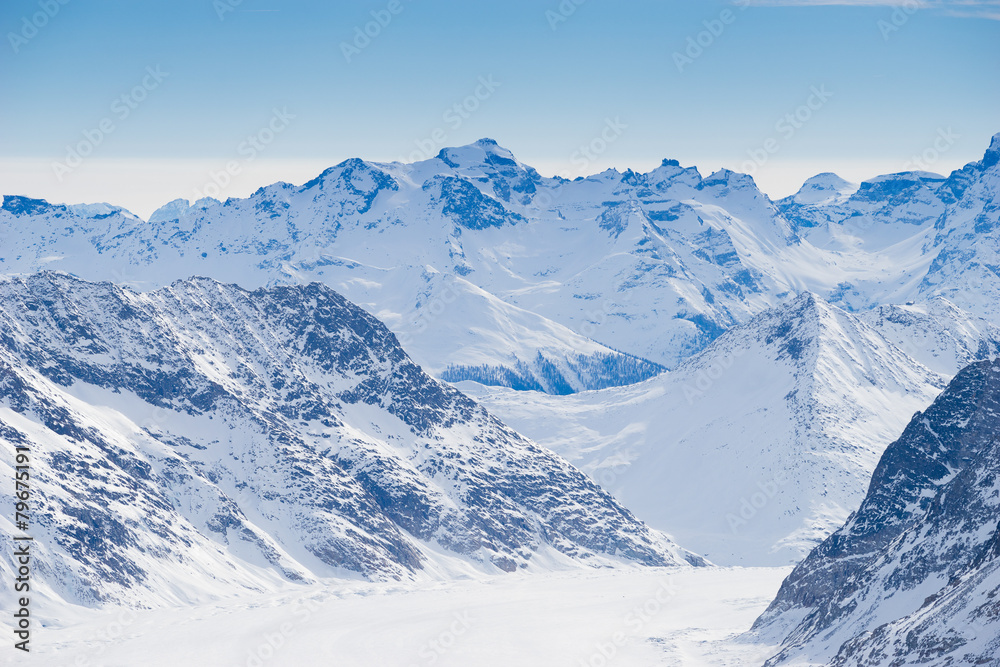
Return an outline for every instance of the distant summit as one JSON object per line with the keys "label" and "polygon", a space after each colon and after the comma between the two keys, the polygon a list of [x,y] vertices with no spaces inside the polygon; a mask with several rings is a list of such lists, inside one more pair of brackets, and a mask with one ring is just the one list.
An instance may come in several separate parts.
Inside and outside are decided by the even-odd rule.
{"label": "distant summit", "polygon": [[825,172],[807,179],[792,198],[796,204],[810,206],[825,206],[844,203],[858,189],[859,185],[851,183],[831,172]]}

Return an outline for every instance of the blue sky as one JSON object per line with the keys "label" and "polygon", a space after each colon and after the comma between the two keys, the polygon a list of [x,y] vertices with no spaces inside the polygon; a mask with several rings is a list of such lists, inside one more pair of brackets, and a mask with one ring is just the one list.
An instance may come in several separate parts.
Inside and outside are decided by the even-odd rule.
{"label": "blue sky", "polygon": [[[751,173],[772,197],[790,193],[809,175],[831,169],[854,181],[914,165],[945,172],[981,155],[1000,123],[1000,0],[893,4],[860,0],[641,1],[567,0],[317,2],[301,0],[194,0],[155,1],[5,0],[0,11],[4,40],[0,52],[0,190],[71,202],[112,200],[145,215],[173,197],[192,198],[209,177],[234,161],[240,169],[222,194],[238,197],[277,179],[301,183],[324,167],[354,155],[377,160],[406,160],[489,135],[545,174],[595,172],[609,166],[649,169],[666,156],[709,172],[722,166]],[[76,163],[72,148],[89,153]]]}

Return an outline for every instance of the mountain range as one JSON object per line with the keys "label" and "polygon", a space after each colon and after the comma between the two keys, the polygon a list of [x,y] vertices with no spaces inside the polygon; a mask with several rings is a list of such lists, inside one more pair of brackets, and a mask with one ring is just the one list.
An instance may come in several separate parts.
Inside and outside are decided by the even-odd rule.
{"label": "mountain range", "polygon": [[917,171],[875,177],[856,188],[829,174],[810,179],[793,197],[771,202],[749,176],[724,170],[705,176],[670,159],[648,173],[608,171],[576,180],[543,177],[492,140],[442,150],[435,158],[410,164],[347,160],[300,186],[275,183],[244,199],[173,201],[145,221],[112,205],[67,206],[7,195],[0,210],[0,274],[23,274],[45,269],[65,271],[89,280],[110,280],[144,290],[203,273],[247,287],[322,281],[385,322],[419,364],[435,377],[562,393],[630,384],[675,367],[732,327],[807,290],[847,310],[928,302],[940,295],[971,316],[997,322],[996,301],[1000,280],[990,267],[1000,266],[990,232],[998,222],[1000,137],[996,135],[983,158],[946,177]]}

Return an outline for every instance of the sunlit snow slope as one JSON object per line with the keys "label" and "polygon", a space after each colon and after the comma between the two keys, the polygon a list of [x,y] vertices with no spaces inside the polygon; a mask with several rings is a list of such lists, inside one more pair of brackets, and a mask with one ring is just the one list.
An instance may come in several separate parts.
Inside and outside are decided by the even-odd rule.
{"label": "sunlit snow slope", "polygon": [[783,564],[796,562],[840,524],[861,501],[866,484],[882,452],[914,412],[927,406],[943,386],[942,380],[854,316],[808,293],[730,330],[675,371],[632,386],[566,396],[534,396],[529,400],[515,392],[465,383],[460,385],[515,428],[573,461],[642,518],[655,526],[668,526],[678,540],[721,564]]}

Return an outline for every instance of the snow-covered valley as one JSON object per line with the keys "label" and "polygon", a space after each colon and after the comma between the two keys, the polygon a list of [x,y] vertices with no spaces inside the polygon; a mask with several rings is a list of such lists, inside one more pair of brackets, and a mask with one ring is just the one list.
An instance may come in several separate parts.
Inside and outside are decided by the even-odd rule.
{"label": "snow-covered valley", "polygon": [[599,665],[697,667],[760,664],[772,648],[737,640],[772,598],[788,568],[635,568],[627,569],[473,578],[422,584],[379,584],[327,581],[267,595],[231,599],[211,604],[148,611],[44,609],[45,626],[37,632],[39,650],[21,664],[34,666],[81,665],[113,667],[199,665],[226,667],[298,667],[306,665],[413,667],[509,667],[595,667]]}

